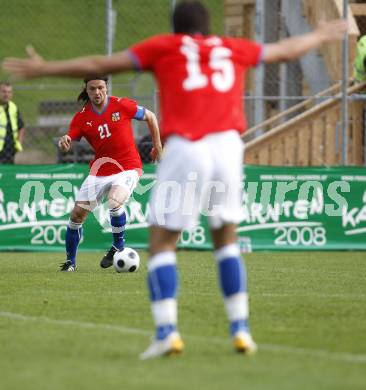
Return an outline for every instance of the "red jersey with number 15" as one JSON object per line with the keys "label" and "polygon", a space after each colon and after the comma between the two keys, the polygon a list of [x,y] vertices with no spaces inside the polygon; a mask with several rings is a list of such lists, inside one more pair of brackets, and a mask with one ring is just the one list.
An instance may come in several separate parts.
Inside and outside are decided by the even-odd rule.
{"label": "red jersey with number 15", "polygon": [[167,34],[152,37],[130,48],[129,52],[138,69],[153,71],[159,85],[161,109],[161,126],[163,139],[175,133],[191,140],[197,140],[211,133],[235,129],[241,132],[245,130],[246,124],[244,113],[244,78],[246,69],[257,65],[261,59],[262,46],[246,39],[226,37],[176,34]]}
{"label": "red jersey with number 15", "polygon": [[[104,110],[100,114],[95,110],[90,102],[85,105],[82,110],[74,116],[70,125],[68,133],[72,140],[79,140],[83,137],[87,140],[95,152],[95,157],[90,163],[91,170],[90,174],[97,176],[107,176],[118,173],[124,170],[131,170],[136,169],[141,171],[142,163],[134,141],[133,131],[131,125],[131,121],[135,116],[138,107],[136,102],[130,99],[111,96]],[[93,165],[97,160],[97,164]]]}

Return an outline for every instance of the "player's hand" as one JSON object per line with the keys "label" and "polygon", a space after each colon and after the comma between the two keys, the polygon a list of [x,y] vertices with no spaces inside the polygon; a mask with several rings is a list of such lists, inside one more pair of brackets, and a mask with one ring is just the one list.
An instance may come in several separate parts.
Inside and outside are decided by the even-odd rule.
{"label": "player's hand", "polygon": [[161,146],[157,147],[153,147],[151,151],[150,156],[153,162],[158,162],[160,161],[162,156],[163,150]]}
{"label": "player's hand", "polygon": [[344,39],[345,34],[348,30],[348,24],[346,20],[342,19],[333,20],[328,22],[320,22],[317,29],[315,30],[320,36],[320,37],[324,42],[340,40]]}
{"label": "player's hand", "polygon": [[4,71],[11,74],[14,78],[19,79],[29,79],[41,76],[44,74],[42,72],[45,62],[41,56],[36,52],[32,46],[27,46],[26,51],[29,57],[24,59],[10,57],[6,58],[3,62],[2,67]]}
{"label": "player's hand", "polygon": [[58,146],[62,152],[66,152],[70,150],[71,146],[71,141],[72,141],[70,136],[66,135],[63,135],[58,142]]}

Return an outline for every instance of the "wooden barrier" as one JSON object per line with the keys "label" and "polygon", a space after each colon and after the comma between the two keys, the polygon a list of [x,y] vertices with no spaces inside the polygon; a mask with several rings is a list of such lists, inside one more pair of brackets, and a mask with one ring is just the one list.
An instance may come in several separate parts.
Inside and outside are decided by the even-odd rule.
{"label": "wooden barrier", "polygon": [[[342,164],[342,130],[340,125],[341,121],[341,97],[339,91],[340,85],[332,87],[336,94],[321,103],[317,104],[314,98],[314,106],[283,123],[278,123],[280,119],[293,112],[292,108],[266,121],[266,128],[271,128],[262,135],[246,143],[245,162],[249,164],[314,166],[325,165],[335,165]],[[349,101],[348,149],[347,157],[349,165],[364,165],[364,142],[363,117],[364,103],[359,101]],[[366,89],[366,83],[349,86],[348,95],[360,92]],[[258,130],[259,125],[252,128],[243,136],[244,140]],[[303,107],[306,101],[297,106]]]}
{"label": "wooden barrier", "polygon": [[[303,10],[304,14],[312,28],[315,28],[321,21],[341,18],[343,15],[343,0],[302,0]],[[323,56],[325,62],[330,76],[335,81],[342,79],[342,66],[340,66],[342,59],[342,42],[338,42],[325,45],[319,49],[319,53]],[[349,64],[350,76],[352,75],[353,63],[355,58],[357,39],[360,34],[360,31],[358,27],[352,11],[354,9],[352,4],[348,11],[349,35]]]}
{"label": "wooden barrier", "polygon": [[[245,161],[252,164],[285,165],[333,165],[342,164],[342,135],[340,111],[340,98],[342,71],[341,61],[342,57],[342,42],[324,45],[319,51],[325,61],[330,77],[334,81],[334,85],[326,90],[296,105],[249,129],[245,135],[246,145]],[[225,18],[225,33],[229,35],[238,36],[254,37],[255,20],[255,0],[224,0]],[[347,160],[350,165],[361,165],[365,163],[364,158],[364,133],[363,116],[364,102],[351,101],[349,105],[349,125],[347,131],[348,146],[347,153]],[[311,27],[315,28],[321,21],[341,18],[343,14],[343,0],[302,0],[303,13]],[[366,17],[366,4],[350,4],[349,11],[349,68],[351,77],[353,69],[357,40],[360,30],[357,24],[357,17]],[[348,94],[360,92],[365,89],[365,85],[355,85],[348,88]],[[253,78],[250,74],[248,85],[249,90],[253,85]],[[319,99],[328,96],[334,97],[319,103]]]}

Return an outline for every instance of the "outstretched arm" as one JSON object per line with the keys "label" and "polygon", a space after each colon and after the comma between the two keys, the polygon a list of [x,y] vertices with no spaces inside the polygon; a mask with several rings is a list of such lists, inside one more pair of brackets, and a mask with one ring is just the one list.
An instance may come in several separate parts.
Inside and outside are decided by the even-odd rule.
{"label": "outstretched arm", "polygon": [[264,45],[263,62],[268,63],[293,60],[302,56],[311,50],[319,47],[325,43],[329,42],[342,40],[347,29],[347,22],[344,20],[333,20],[333,21],[321,23],[318,28],[311,32],[302,35],[296,36],[281,40],[275,43]]}
{"label": "outstretched arm", "polygon": [[46,76],[64,76],[77,78],[89,75],[104,74],[111,74],[128,70],[134,69],[134,64],[127,50],[108,56],[89,56],[60,61],[46,61],[31,47],[27,47],[28,58],[24,59],[16,58],[6,58],[3,63],[3,70],[11,74],[17,78],[24,78],[28,79]]}
{"label": "outstretched arm", "polygon": [[145,109],[145,114],[144,121],[145,119],[149,128],[150,132],[152,138],[153,148],[151,152],[151,157],[153,161],[160,161],[162,153],[162,146],[160,136],[160,132],[157,119],[155,114],[151,111]]}

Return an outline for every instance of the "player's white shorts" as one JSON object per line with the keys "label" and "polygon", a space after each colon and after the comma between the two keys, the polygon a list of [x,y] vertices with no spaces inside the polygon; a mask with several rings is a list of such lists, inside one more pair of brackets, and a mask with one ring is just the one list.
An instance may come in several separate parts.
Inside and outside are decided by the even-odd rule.
{"label": "player's white shorts", "polygon": [[94,176],[90,175],[84,180],[76,197],[76,201],[89,201],[93,208],[99,204],[104,196],[107,195],[112,186],[120,186],[124,188],[128,193],[128,199],[131,195],[137,184],[139,179],[139,173],[135,170],[127,170],[114,175],[106,176]]}
{"label": "player's white shorts", "polygon": [[157,169],[157,181],[153,189],[150,202],[150,215],[149,220],[150,224],[164,227],[170,230],[179,230],[192,228],[197,224],[200,212],[204,215],[208,216],[210,227],[216,229],[227,223],[239,223],[242,219],[242,186],[244,145],[237,131],[232,130],[208,135],[199,141],[190,141],[184,138],[177,136],[170,137],[165,145],[163,158]]}

